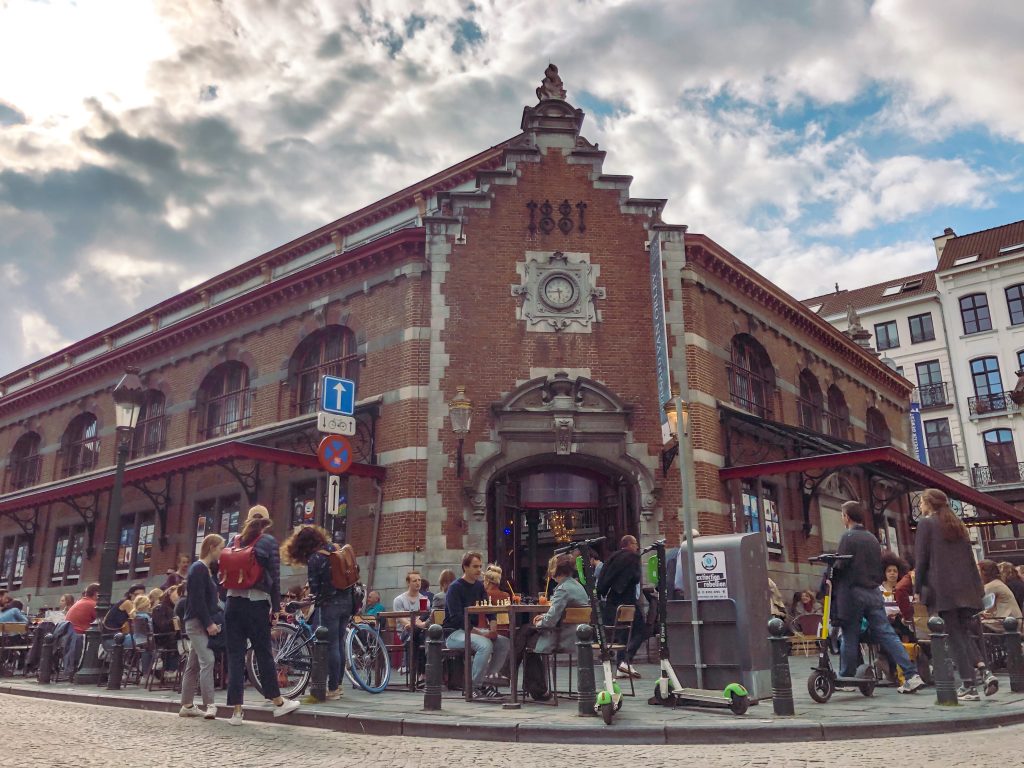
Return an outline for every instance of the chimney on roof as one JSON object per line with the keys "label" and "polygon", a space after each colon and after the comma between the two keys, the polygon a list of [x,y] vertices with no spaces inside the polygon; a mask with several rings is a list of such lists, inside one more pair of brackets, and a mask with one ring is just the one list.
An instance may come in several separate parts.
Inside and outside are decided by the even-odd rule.
{"label": "chimney on roof", "polygon": [[936,253],[937,262],[941,260],[942,253],[947,242],[952,238],[957,237],[955,232],[951,227],[946,227],[942,235],[934,237],[933,241]]}

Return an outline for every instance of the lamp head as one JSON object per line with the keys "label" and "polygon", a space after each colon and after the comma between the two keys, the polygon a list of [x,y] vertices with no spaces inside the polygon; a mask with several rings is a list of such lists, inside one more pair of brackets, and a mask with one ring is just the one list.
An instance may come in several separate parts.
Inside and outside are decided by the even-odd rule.
{"label": "lamp head", "polygon": [[466,397],[465,390],[465,386],[459,385],[456,389],[456,395],[449,403],[449,405],[452,432],[461,437],[465,436],[469,432],[472,412],[472,402]]}
{"label": "lamp head", "polygon": [[113,396],[115,407],[115,419],[118,430],[133,430],[137,423],[142,404],[142,399],[145,389],[139,377],[139,368],[129,367],[114,389]]}

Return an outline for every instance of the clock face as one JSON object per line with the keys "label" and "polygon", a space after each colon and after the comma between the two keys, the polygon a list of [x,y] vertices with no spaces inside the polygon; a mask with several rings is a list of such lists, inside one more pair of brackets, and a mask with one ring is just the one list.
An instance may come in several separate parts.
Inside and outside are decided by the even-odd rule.
{"label": "clock face", "polygon": [[575,282],[568,276],[563,274],[553,274],[542,283],[541,296],[545,304],[557,309],[563,309],[574,304],[577,296],[577,290]]}

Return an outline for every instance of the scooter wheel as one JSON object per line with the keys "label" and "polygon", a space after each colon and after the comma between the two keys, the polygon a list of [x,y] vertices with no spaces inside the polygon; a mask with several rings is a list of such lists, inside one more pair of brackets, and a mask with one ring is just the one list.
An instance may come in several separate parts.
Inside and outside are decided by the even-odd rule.
{"label": "scooter wheel", "polygon": [[861,683],[857,686],[864,697],[871,697],[875,691],[876,683],[875,679],[868,682]]}
{"label": "scooter wheel", "polygon": [[732,695],[730,701],[729,709],[736,715],[742,715],[746,713],[750,705],[749,696],[741,695]]}
{"label": "scooter wheel", "polygon": [[600,713],[605,724],[610,725],[612,724],[615,710],[614,705],[610,703],[600,705]]}
{"label": "scooter wheel", "polygon": [[808,692],[811,698],[817,703],[824,704],[828,702],[833,694],[835,689],[835,685],[833,679],[820,671],[815,671],[808,679],[807,686]]}

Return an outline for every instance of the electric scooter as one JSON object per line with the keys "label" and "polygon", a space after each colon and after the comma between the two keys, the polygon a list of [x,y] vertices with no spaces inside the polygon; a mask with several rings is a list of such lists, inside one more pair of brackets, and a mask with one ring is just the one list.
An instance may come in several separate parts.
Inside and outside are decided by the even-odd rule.
{"label": "electric scooter", "polygon": [[600,714],[606,725],[611,725],[615,714],[622,707],[623,695],[619,685],[614,678],[612,667],[612,658],[603,623],[593,570],[591,552],[592,546],[605,540],[605,536],[574,542],[554,550],[554,554],[561,554],[577,550],[576,567],[578,576],[587,593],[591,609],[591,622],[595,630],[604,679],[603,688],[596,693],[595,712]]}
{"label": "electric scooter", "polygon": [[748,689],[739,683],[731,683],[722,691],[682,687],[671,662],[667,639],[667,605],[670,592],[666,569],[666,551],[665,540],[661,539],[642,551],[641,555],[651,551],[656,553],[647,563],[648,580],[656,584],[659,640],[660,678],[655,686],[654,694],[648,701],[649,705],[694,706],[730,709],[735,715],[744,715],[750,704]]}
{"label": "electric scooter", "polygon": [[840,561],[849,561],[853,555],[842,555],[827,553],[809,558],[810,562],[820,562],[825,564],[824,582],[826,586],[823,603],[822,620],[817,640],[818,648],[818,662],[807,682],[808,693],[815,702],[824,704],[828,702],[836,689],[837,685],[856,686],[864,697],[872,696],[878,681],[876,677],[873,663],[866,663],[859,666],[854,677],[840,677],[831,665],[831,633],[830,635],[832,595],[832,580],[835,564]]}

